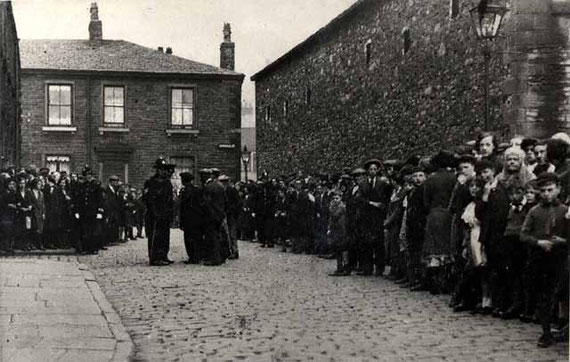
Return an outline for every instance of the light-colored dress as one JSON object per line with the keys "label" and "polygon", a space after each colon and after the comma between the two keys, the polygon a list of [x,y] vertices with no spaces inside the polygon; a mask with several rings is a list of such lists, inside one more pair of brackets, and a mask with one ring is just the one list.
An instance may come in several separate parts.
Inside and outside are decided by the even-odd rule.
{"label": "light-colored dress", "polygon": [[476,267],[486,265],[486,257],[483,246],[479,241],[481,229],[481,223],[477,218],[475,212],[476,202],[470,202],[464,211],[461,218],[469,227],[466,237],[466,245],[467,256],[472,265]]}

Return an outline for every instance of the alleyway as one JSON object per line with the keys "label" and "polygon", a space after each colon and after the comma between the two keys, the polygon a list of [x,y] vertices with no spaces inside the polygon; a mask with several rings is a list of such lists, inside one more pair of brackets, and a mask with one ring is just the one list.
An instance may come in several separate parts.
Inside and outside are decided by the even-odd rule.
{"label": "alleyway", "polygon": [[168,267],[149,267],[146,258],[146,239],[111,248],[94,257],[81,257],[80,261],[90,266],[101,288],[120,316],[135,344],[135,360],[160,361],[164,360],[197,361],[203,360],[294,361],[439,360],[469,361],[474,360],[505,361],[568,360],[568,345],[556,345],[546,350],[536,349],[540,328],[515,321],[505,321],[463,313],[455,314],[447,308],[447,296],[433,296],[401,289],[384,279],[369,277],[332,278],[326,275],[335,267],[333,262],[311,256],[280,253],[278,249],[261,249],[255,244],[244,242],[240,244],[241,258],[216,268],[183,264],[184,251],[181,233],[173,230],[170,258],[177,262]]}

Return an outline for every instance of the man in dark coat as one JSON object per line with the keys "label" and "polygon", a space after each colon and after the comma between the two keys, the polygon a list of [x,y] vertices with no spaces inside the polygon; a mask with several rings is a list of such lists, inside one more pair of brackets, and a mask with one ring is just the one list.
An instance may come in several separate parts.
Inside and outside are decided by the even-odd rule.
{"label": "man in dark coat", "polygon": [[226,201],[224,188],[218,179],[219,175],[219,171],[212,170],[212,178],[206,182],[204,189],[204,198],[207,220],[205,227],[205,241],[209,249],[208,260],[204,261],[204,265],[211,266],[221,265],[227,256],[223,249],[221,237],[221,230],[223,222],[225,218],[225,207]]}
{"label": "man in dark coat", "polygon": [[308,241],[311,233],[311,223],[314,207],[307,190],[303,188],[303,179],[295,180],[295,190],[289,193],[290,211],[290,229],[292,241],[292,250],[294,254],[299,254],[307,250]]}
{"label": "man in dark coat", "polygon": [[154,167],[157,169],[156,175],[147,182],[148,189],[146,197],[149,212],[151,217],[148,220],[152,225],[149,237],[150,255],[149,261],[151,265],[161,266],[173,263],[168,258],[170,238],[170,224],[173,214],[173,190],[167,165],[163,157],[156,160]]}
{"label": "man in dark coat", "polygon": [[203,191],[202,187],[196,186],[193,182],[194,176],[188,172],[182,172],[180,176],[183,187],[180,193],[180,227],[184,232],[184,242],[188,258],[185,264],[197,264],[202,258],[201,251],[203,247],[204,232],[205,226],[205,220],[203,200]]}
{"label": "man in dark coat", "polygon": [[375,276],[382,276],[385,268],[385,252],[383,226],[392,190],[391,186],[386,179],[379,176],[380,169],[382,165],[381,161],[376,159],[372,159],[365,162],[364,167],[368,173],[368,179],[361,185],[363,197],[366,201],[363,212],[362,224],[364,237],[362,248],[362,275],[372,275],[374,266],[376,267]]}
{"label": "man in dark coat", "polygon": [[258,180],[258,186],[256,190],[254,205],[255,220],[258,239],[261,244],[261,247],[273,247],[273,237],[272,228],[274,220],[275,208],[275,200],[276,196],[273,190],[272,183],[265,179]]}
{"label": "man in dark coat", "polygon": [[226,196],[226,215],[228,234],[230,244],[229,245],[229,255],[228,259],[235,259],[239,258],[239,254],[237,240],[237,224],[239,215],[242,205],[238,191],[230,182],[230,178],[226,175],[220,176],[220,181],[224,187]]}
{"label": "man in dark coat", "polygon": [[121,201],[118,194],[118,185],[120,180],[118,176],[114,175],[109,178],[107,187],[105,188],[106,206],[106,244],[110,244],[117,243],[119,239],[119,218],[121,210]]}
{"label": "man in dark coat", "polygon": [[80,189],[77,201],[74,205],[74,216],[80,222],[82,233],[82,238],[85,251],[91,254],[97,254],[101,246],[101,240],[103,228],[104,206],[104,191],[100,183],[93,176],[93,172],[91,168],[86,166],[82,172],[85,179]]}

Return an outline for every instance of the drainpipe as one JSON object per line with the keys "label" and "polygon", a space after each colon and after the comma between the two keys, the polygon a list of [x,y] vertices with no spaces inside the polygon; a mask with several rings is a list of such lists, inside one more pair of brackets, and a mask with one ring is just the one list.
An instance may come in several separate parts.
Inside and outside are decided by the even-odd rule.
{"label": "drainpipe", "polygon": [[87,132],[86,136],[87,158],[87,164],[92,168],[92,151],[91,128],[91,122],[92,124],[91,115],[91,96],[90,98],[91,90],[91,80],[89,76],[87,78],[87,88],[86,92],[87,106],[87,128],[86,126]]}

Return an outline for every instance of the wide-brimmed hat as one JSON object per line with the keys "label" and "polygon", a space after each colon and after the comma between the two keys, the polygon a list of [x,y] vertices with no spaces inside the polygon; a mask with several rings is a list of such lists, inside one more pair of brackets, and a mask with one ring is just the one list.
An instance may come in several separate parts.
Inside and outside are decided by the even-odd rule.
{"label": "wide-brimmed hat", "polygon": [[370,159],[365,162],[364,163],[364,168],[367,170],[370,166],[374,164],[377,165],[378,168],[381,168],[382,166],[382,161],[381,161],[378,159],[372,158],[374,159]]}

